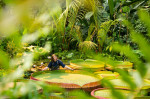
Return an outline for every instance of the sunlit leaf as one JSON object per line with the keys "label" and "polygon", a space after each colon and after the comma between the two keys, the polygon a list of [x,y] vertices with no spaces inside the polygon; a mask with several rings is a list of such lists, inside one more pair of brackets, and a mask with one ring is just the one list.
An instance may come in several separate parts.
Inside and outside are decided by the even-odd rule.
{"label": "sunlit leaf", "polygon": [[150,17],[148,13],[149,12],[144,11],[144,9],[142,10],[140,10],[139,13],[138,13],[141,20],[141,22],[142,20],[147,27],[148,29],[148,34],[150,37],[150,24],[149,26],[150,22]]}
{"label": "sunlit leaf", "polygon": [[8,56],[4,51],[0,50],[0,69],[9,69],[9,57]]}
{"label": "sunlit leaf", "polygon": [[88,12],[85,16],[85,17],[88,21],[94,13],[92,12]]}

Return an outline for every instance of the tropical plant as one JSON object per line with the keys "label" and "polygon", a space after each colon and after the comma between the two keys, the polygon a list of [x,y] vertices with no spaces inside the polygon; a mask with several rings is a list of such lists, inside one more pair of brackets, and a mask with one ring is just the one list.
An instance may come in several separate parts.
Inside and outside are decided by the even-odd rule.
{"label": "tropical plant", "polygon": [[[34,59],[41,59],[42,57],[47,58],[47,52],[56,53],[60,57],[64,59],[84,58],[82,59],[90,58],[94,56],[97,60],[100,57],[95,57],[92,51],[97,51],[98,48],[100,52],[104,52],[102,56],[110,56],[107,61],[105,57],[100,58],[101,61],[105,61],[113,66],[116,66],[114,59],[123,60],[129,57],[128,59],[135,64],[135,71],[126,71],[119,69],[113,70],[120,73],[122,80],[126,82],[131,90],[132,93],[131,98],[135,97],[141,90],[144,79],[148,78],[150,58],[149,53],[149,42],[150,30],[149,26],[150,21],[149,14],[149,7],[150,3],[149,0],[81,0],[54,0],[56,1],[48,0],[27,0],[23,1],[15,0],[0,0],[0,58],[0,98],[49,98],[49,96],[54,96],[63,98],[67,98],[68,93],[63,89],[54,86],[50,86],[46,84],[41,82],[26,81],[21,81],[21,85],[18,84],[18,79],[22,79],[24,75],[28,76],[27,72],[32,65]],[[110,82],[104,79],[103,82],[112,89],[111,91],[115,97],[123,99],[125,97],[118,92]],[[89,98],[88,96],[79,91],[77,92],[73,92],[69,95],[74,95],[79,99],[85,99]],[[36,88],[37,85],[40,85],[43,89],[43,93],[39,94]],[[136,24],[132,25],[125,20],[126,27],[120,18],[124,18]],[[27,48],[25,51],[21,49],[32,45],[39,46],[34,49]],[[137,10],[140,6],[145,9],[139,12],[139,19],[138,19],[137,14]],[[109,46],[110,42],[114,42],[119,40],[119,44],[114,43]],[[12,87],[8,87],[10,82],[14,83]],[[62,93],[61,95],[55,94],[54,91]],[[144,34],[138,33],[140,26],[141,32]],[[137,31],[133,30],[134,25]],[[122,46],[123,43],[126,43],[126,45]],[[137,19],[140,21],[136,21]],[[131,47],[128,45],[129,43]],[[147,12],[143,11],[146,10]]]}
{"label": "tropical plant", "polygon": [[[145,37],[140,33],[139,33],[134,29],[132,24],[129,22],[125,20],[124,19],[124,23],[129,29],[131,34],[130,35],[132,39],[132,41],[138,44],[139,48],[139,49],[143,55],[143,57],[145,61],[143,63],[143,60],[139,59],[138,55],[135,53],[134,53],[132,48],[128,45],[123,45],[118,43],[114,43],[112,44],[113,48],[112,50],[116,52],[122,53],[129,58],[129,60],[133,62],[134,64],[135,71],[129,71],[129,73],[128,73],[121,69],[116,69],[116,71],[120,74],[121,78],[126,84],[130,86],[130,90],[132,91],[129,97],[132,99],[136,97],[136,96],[140,96],[143,94],[139,92],[143,91],[142,90],[143,85],[144,87],[144,81],[145,79],[149,79],[148,74],[149,76],[149,65],[148,65],[150,61],[149,58],[150,60],[149,54],[148,54],[150,49],[149,42],[148,42],[146,37]],[[126,99],[127,98],[122,95],[124,94],[118,93],[118,96],[117,93],[119,91],[116,91],[114,85],[110,82],[108,80],[104,79],[103,82],[104,85],[110,88],[113,95],[115,97],[119,99],[122,98],[122,99]],[[147,27],[148,31],[149,29],[149,13],[143,10],[140,10],[139,13],[140,20],[144,22],[144,23]],[[114,66],[116,66],[112,60],[108,59],[104,58],[106,59],[99,58],[99,59],[111,64]],[[147,34],[148,36],[149,34],[149,30]],[[99,57],[95,58],[98,59],[98,58]]]}

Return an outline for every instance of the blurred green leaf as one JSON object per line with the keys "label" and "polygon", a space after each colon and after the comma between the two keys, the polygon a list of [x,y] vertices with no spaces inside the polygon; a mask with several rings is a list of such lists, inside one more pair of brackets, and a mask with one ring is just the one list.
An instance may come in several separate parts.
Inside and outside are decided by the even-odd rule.
{"label": "blurred green leaf", "polygon": [[117,52],[121,52],[129,58],[135,65],[134,65],[140,73],[142,77],[144,77],[146,72],[146,67],[145,66],[135,53],[134,53],[130,47],[126,45],[123,46],[119,44],[114,43],[112,46],[113,46],[113,50]]}
{"label": "blurred green leaf", "polygon": [[143,21],[146,26],[147,26],[149,38],[150,36],[150,17],[148,12],[143,9],[142,9],[140,10],[139,10],[138,14],[141,21]]}
{"label": "blurred green leaf", "polygon": [[114,99],[126,99],[124,95],[122,95],[124,94],[120,92],[115,89],[113,84],[111,82],[104,78],[104,79],[101,80],[103,86],[104,85],[106,87],[110,88],[111,91],[113,96],[114,96]]}
{"label": "blurred green leaf", "polygon": [[134,62],[136,62],[134,63],[138,65],[142,63],[140,59],[139,60],[137,55],[133,53],[132,49],[127,45],[124,45],[124,46],[117,43],[113,43],[112,45],[113,49],[111,49],[117,52],[120,52],[127,56],[127,58],[128,56],[130,60]]}
{"label": "blurred green leaf", "polygon": [[9,58],[6,52],[5,52],[1,50],[0,51],[0,69],[9,69]]}
{"label": "blurred green leaf", "polygon": [[133,79],[132,77],[131,79],[131,75],[130,75],[125,71],[120,69],[116,69],[116,70],[120,75],[121,76],[123,81],[127,83],[130,87],[133,92],[136,88],[136,85]]}
{"label": "blurred green leaf", "polygon": [[150,46],[148,45],[150,45],[143,35],[139,33],[137,33],[133,31],[131,33],[132,40],[139,45],[139,47],[141,51],[144,55],[144,58],[148,61],[150,62],[150,55],[149,57]]}
{"label": "blurred green leaf", "polygon": [[109,8],[111,16],[111,19],[113,19],[114,9],[114,1],[112,0],[108,0]]}
{"label": "blurred green leaf", "polygon": [[129,13],[130,9],[128,6],[125,6],[121,9],[123,9],[123,12],[128,13]]}

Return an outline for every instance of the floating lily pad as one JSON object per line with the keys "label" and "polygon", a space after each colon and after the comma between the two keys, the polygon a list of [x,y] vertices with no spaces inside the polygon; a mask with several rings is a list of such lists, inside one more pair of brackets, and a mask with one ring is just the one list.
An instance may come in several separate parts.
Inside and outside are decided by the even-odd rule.
{"label": "floating lily pad", "polygon": [[54,72],[48,71],[46,72],[34,73],[31,78],[31,79],[43,81],[47,82],[51,84],[56,84],[62,86],[60,87],[71,88],[91,87],[99,85],[98,80],[99,82],[99,79],[90,75],[81,74],[71,73],[62,72],[56,71]]}
{"label": "floating lily pad", "polygon": [[99,69],[104,70],[104,67],[105,63],[97,60],[88,59],[86,60],[72,60],[70,64],[79,68],[86,68],[95,69]]}
{"label": "floating lily pad", "polygon": [[98,71],[100,72],[95,72],[96,75],[101,79],[105,78],[108,79],[115,79],[119,77],[119,73],[115,72],[107,71]]}
{"label": "floating lily pad", "polygon": [[[128,84],[120,79],[113,79],[109,81],[117,88],[130,88]],[[143,84],[142,89],[146,89],[150,88],[150,80],[145,79]]]}
{"label": "floating lily pad", "polygon": [[[98,89],[97,89],[91,92],[91,95],[99,99],[112,99],[113,96],[111,90],[110,89],[100,88]],[[126,96],[128,96],[131,92],[132,91],[121,89],[116,89],[116,91],[118,91],[122,93]]]}
{"label": "floating lily pad", "polygon": [[133,65],[133,63],[126,61],[119,61],[114,63],[117,65],[114,67],[108,64],[106,64],[106,69],[107,69],[111,70],[115,68],[128,69],[132,69]]}

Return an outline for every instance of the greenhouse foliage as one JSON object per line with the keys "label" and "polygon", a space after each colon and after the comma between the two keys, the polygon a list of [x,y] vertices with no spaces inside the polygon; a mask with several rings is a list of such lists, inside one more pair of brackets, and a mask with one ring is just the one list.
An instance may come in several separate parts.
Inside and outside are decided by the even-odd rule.
{"label": "greenhouse foliage", "polygon": [[[0,0],[0,99],[41,99],[45,98],[56,99],[68,99],[72,98],[79,99],[92,99],[96,98],[103,99],[138,99],[150,98],[150,43],[150,0]],[[41,71],[50,63],[50,57],[53,53],[57,55],[60,60],[75,70],[71,71],[61,67],[60,70],[52,71]]]}

